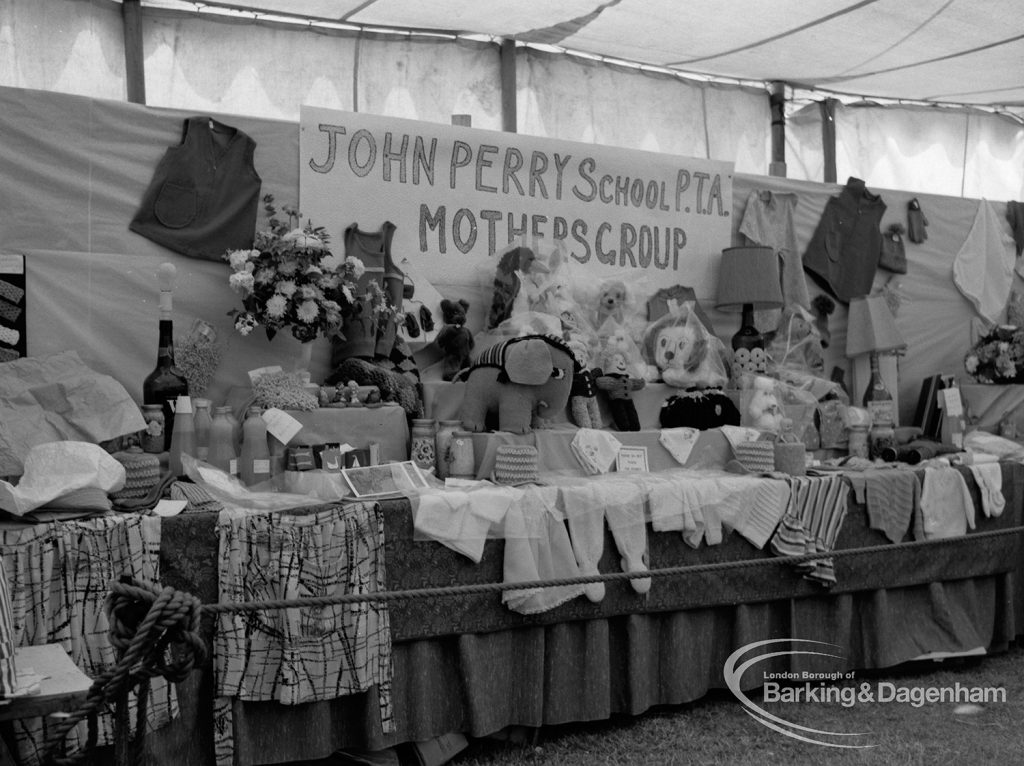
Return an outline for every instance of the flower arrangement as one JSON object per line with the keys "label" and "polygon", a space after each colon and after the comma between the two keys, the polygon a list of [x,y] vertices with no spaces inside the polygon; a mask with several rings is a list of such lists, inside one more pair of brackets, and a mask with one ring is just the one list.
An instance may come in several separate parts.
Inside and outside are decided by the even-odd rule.
{"label": "flower arrangement", "polygon": [[256,233],[252,250],[231,250],[223,256],[232,269],[228,285],[242,297],[243,308],[229,311],[234,320],[234,327],[241,335],[249,335],[257,326],[263,326],[269,340],[287,326],[298,341],[306,343],[321,335],[328,337],[338,332],[344,315],[350,311],[355,301],[356,283],[364,272],[364,264],[355,257],[337,258],[329,250],[329,238],[323,227],[313,227],[309,221],[300,227],[302,216],[295,207],[282,206],[285,218],[279,219],[272,195],[265,195],[263,205],[269,219],[269,229]]}
{"label": "flower arrangement", "polygon": [[1000,325],[992,328],[979,339],[965,358],[965,370],[976,382],[1004,384],[1021,382],[1024,378],[1024,327]]}

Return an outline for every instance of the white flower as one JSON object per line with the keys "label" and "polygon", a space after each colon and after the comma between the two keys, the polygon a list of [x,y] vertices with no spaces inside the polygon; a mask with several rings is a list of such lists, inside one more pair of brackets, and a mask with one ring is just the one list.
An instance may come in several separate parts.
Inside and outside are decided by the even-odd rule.
{"label": "white flower", "polygon": [[238,272],[247,269],[251,271],[252,265],[249,261],[250,252],[257,252],[246,250],[235,250],[228,253],[228,259],[231,266],[234,271]]}
{"label": "white flower", "polygon": [[308,300],[316,300],[322,297],[322,294],[319,289],[314,286],[309,285],[305,285],[300,288],[301,298]]}
{"label": "white flower", "polygon": [[325,312],[331,313],[335,313],[340,312],[340,305],[336,302],[332,300],[326,300],[322,302],[322,307]]}
{"label": "white flower", "polygon": [[296,312],[299,319],[306,323],[314,322],[319,314],[319,309],[314,300],[304,300],[298,307]]}
{"label": "white flower", "polygon": [[263,285],[271,284],[274,280],[276,276],[276,270],[272,267],[264,267],[255,273],[255,279],[256,283]]}
{"label": "white flower", "polygon": [[325,248],[324,242],[316,235],[300,228],[295,228],[282,237],[282,241],[295,243],[300,248],[316,251],[323,251]]}
{"label": "white flower", "polygon": [[235,329],[244,336],[246,336],[258,325],[255,319],[250,313],[242,313],[237,316],[235,322]]}
{"label": "white flower", "polygon": [[284,316],[287,306],[287,299],[282,295],[276,294],[267,300],[265,308],[266,313],[269,317],[277,319]]}
{"label": "white flower", "polygon": [[296,283],[290,280],[286,280],[279,283],[276,287],[276,292],[290,298],[295,292],[297,288]]}
{"label": "white flower", "polygon": [[346,300],[347,304],[353,304],[355,301],[350,285],[346,283],[342,285],[341,291]]}
{"label": "white flower", "polygon": [[230,275],[229,280],[229,284],[231,288],[245,297],[251,293],[254,286],[254,278],[250,271],[239,271]]}
{"label": "white flower", "polygon": [[977,370],[979,361],[977,357],[972,354],[967,357],[965,361],[965,367],[968,374],[974,374]]}
{"label": "white flower", "polygon": [[282,260],[278,265],[278,270],[282,275],[291,276],[297,271],[298,265],[296,261],[288,259],[290,260]]}
{"label": "white flower", "polygon": [[360,258],[352,256],[347,256],[344,264],[350,269],[354,280],[358,281],[365,272],[365,266]]}

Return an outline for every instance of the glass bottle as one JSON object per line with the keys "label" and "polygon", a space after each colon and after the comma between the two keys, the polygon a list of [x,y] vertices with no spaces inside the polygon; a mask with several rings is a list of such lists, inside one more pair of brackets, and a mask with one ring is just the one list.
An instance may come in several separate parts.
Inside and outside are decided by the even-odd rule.
{"label": "glass bottle", "polygon": [[165,430],[166,426],[162,404],[150,404],[142,406],[143,416],[147,426],[140,435],[140,443],[143,450],[147,453],[158,454],[165,451]]}
{"label": "glass bottle", "polygon": [[160,308],[158,351],[156,366],[143,382],[143,404],[158,404],[162,406],[164,415],[164,450],[169,450],[173,432],[174,404],[179,396],[188,395],[188,384],[183,374],[175,365],[173,342],[172,302],[173,294],[173,286],[176,270],[172,263],[164,263],[159,267],[158,276],[160,291],[159,310]]}
{"label": "glass bottle", "polygon": [[231,475],[238,475],[238,455],[234,440],[234,424],[229,416],[232,409],[228,406],[218,406],[215,410],[210,430],[210,441],[208,459],[210,464]]}
{"label": "glass bottle", "polygon": [[239,461],[239,472],[242,482],[248,487],[269,480],[271,476],[270,454],[268,442],[266,424],[262,416],[262,409],[258,406],[250,406],[247,411],[246,418],[242,425],[242,442]]}
{"label": "glass bottle", "polygon": [[182,454],[187,454],[195,458],[196,451],[194,415],[190,398],[186,395],[181,395],[177,397],[175,408],[175,416],[169,452],[169,469],[173,476],[179,477],[184,475],[182,460]]}
{"label": "glass bottle", "polygon": [[208,461],[212,422],[211,409],[212,402],[208,399],[196,397],[193,401],[194,412],[195,448],[195,457],[203,461]]}

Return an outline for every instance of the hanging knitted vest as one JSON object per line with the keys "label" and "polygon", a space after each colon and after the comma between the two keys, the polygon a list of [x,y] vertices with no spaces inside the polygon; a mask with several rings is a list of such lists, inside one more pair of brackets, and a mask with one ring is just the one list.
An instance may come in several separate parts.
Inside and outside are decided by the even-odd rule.
{"label": "hanging knitted vest", "polygon": [[228,250],[252,248],[254,238],[261,182],[253,163],[255,142],[242,131],[206,117],[197,116],[184,120],[182,142],[166,150],[143,197],[139,208],[129,226],[131,230],[182,255],[218,261]]}

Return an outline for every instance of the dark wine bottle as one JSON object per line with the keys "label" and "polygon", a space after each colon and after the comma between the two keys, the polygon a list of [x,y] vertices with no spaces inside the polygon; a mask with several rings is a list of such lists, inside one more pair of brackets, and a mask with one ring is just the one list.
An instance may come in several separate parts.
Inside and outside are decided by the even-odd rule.
{"label": "dark wine bottle", "polygon": [[188,396],[188,382],[175,364],[173,342],[172,302],[176,270],[173,264],[165,263],[159,267],[158,276],[160,291],[159,309],[160,309],[158,351],[156,366],[145,379],[143,385],[143,404],[158,404],[162,406],[165,420],[164,431],[164,450],[169,450],[173,429],[174,407],[178,396]]}

